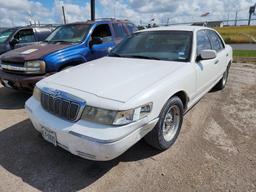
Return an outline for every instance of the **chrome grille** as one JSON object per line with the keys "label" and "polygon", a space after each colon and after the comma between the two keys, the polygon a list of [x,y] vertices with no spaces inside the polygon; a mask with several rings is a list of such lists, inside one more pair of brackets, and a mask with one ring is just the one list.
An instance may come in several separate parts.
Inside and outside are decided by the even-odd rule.
{"label": "chrome grille", "polygon": [[82,110],[83,106],[84,105],[77,101],[62,97],[61,96],[57,94],[57,95],[45,92],[42,92],[41,95],[41,104],[44,109],[49,112],[61,118],[71,121],[77,121],[80,116],[80,111]]}
{"label": "chrome grille", "polygon": [[18,73],[24,74],[25,71],[24,62],[19,62],[3,61],[2,59],[0,66],[1,64],[1,67],[3,71],[13,73],[13,72]]}
{"label": "chrome grille", "polygon": [[24,66],[24,62],[23,61],[19,61],[15,60],[17,61],[2,60],[1,61],[2,65],[3,64],[17,66]]}

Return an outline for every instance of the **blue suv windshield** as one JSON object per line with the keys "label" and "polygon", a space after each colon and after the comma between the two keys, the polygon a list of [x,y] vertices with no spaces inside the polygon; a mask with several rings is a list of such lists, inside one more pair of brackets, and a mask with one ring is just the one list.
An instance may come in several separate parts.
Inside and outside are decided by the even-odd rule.
{"label": "blue suv windshield", "polygon": [[63,42],[78,43],[82,41],[89,31],[91,25],[87,24],[67,24],[69,25],[64,25],[59,27],[50,34],[46,39],[47,42]]}
{"label": "blue suv windshield", "polygon": [[124,40],[117,46],[112,51],[109,56],[134,58],[145,59],[161,60],[186,62],[190,60],[192,45],[192,41],[193,33],[189,31],[146,31],[142,32],[136,33]]}

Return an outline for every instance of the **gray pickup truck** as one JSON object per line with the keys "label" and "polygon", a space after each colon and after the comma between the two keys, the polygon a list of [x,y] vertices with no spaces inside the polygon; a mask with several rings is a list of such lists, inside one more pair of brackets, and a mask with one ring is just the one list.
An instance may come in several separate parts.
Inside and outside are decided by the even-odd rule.
{"label": "gray pickup truck", "polygon": [[50,26],[28,26],[24,27],[18,27],[6,29],[0,32],[0,55],[6,52],[15,48],[21,47],[29,45],[45,40],[45,39],[54,29],[54,27]]}

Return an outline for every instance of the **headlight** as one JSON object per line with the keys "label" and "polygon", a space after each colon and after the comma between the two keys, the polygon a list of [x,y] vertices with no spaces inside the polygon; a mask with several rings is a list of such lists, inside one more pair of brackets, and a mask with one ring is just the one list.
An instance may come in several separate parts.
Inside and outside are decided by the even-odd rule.
{"label": "headlight", "polygon": [[37,87],[35,85],[33,92],[33,96],[36,100],[40,101],[41,99],[41,90]]}
{"label": "headlight", "polygon": [[123,111],[117,111],[102,109],[94,107],[89,106],[85,107],[85,109],[82,115],[82,119],[92,121],[103,124],[114,125],[123,125],[131,123],[140,119],[141,119],[146,116],[151,112],[152,108],[152,103],[148,103],[148,104],[138,107],[139,108]]}
{"label": "headlight", "polygon": [[89,106],[86,106],[82,115],[82,119],[87,119],[85,120],[94,121],[103,124],[112,124],[115,117],[116,116],[116,112],[114,111],[102,109]]}
{"label": "headlight", "polygon": [[29,61],[25,62],[24,66],[25,68],[26,73],[45,73],[45,62],[41,60],[36,60],[34,61]]}

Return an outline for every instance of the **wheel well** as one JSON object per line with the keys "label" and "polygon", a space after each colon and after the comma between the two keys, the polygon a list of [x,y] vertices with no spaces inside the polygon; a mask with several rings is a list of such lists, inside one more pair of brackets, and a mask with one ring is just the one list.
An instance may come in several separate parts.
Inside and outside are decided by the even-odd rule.
{"label": "wheel well", "polygon": [[68,62],[63,65],[59,68],[59,72],[60,71],[67,67],[71,66],[75,66],[84,62],[86,62],[81,60],[78,60],[74,61]]}
{"label": "wheel well", "polygon": [[228,65],[228,69],[231,67],[232,61],[229,61]]}
{"label": "wheel well", "polygon": [[183,104],[185,111],[187,108],[187,104],[189,99],[187,95],[184,91],[180,91],[176,93],[171,97],[175,96],[179,97],[181,100]]}

